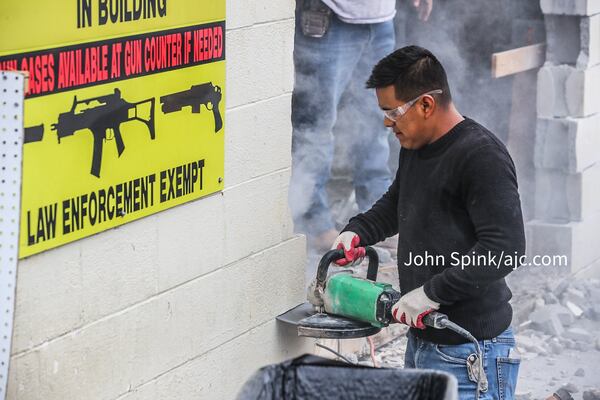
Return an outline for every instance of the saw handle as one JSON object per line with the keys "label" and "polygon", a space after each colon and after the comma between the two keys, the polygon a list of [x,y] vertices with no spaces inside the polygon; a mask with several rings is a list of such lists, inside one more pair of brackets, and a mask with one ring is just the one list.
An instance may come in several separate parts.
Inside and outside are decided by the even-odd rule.
{"label": "saw handle", "polygon": [[367,272],[367,279],[372,281],[376,281],[378,272],[379,263],[379,259],[377,251],[373,248],[369,246],[365,247],[367,259],[369,260]]}
{"label": "saw handle", "polygon": [[447,326],[448,319],[447,315],[441,313],[436,311],[434,311],[429,313],[422,318],[424,325],[438,329],[445,329]]}
{"label": "saw handle", "polygon": [[[324,254],[319,263],[316,276],[317,286],[318,287],[324,288],[329,266],[331,263],[343,258],[344,258],[344,253],[343,249],[339,249],[335,250],[331,250]],[[378,255],[375,249],[369,246],[365,246],[365,252],[369,262],[367,272],[367,279],[374,281],[376,282],[379,263]]]}

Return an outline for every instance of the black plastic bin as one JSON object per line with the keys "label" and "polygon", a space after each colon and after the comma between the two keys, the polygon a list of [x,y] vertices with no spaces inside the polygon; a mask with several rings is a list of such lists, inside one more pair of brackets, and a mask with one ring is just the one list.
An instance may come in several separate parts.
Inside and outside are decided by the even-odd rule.
{"label": "black plastic bin", "polygon": [[456,378],[440,371],[426,370],[379,368],[349,364],[312,355],[304,355],[297,358],[264,367],[255,373],[244,385],[238,395],[237,400],[337,400],[363,399],[400,400],[453,400],[458,398]]}

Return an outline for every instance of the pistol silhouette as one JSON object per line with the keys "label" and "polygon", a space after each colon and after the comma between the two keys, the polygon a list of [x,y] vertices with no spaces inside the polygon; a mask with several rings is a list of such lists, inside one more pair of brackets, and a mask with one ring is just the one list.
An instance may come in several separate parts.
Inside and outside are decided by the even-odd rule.
{"label": "pistol silhouette", "polygon": [[215,124],[215,133],[221,129],[223,124],[219,109],[219,103],[222,99],[221,88],[212,84],[212,82],[196,85],[187,90],[159,97],[162,104],[162,108],[163,114],[180,111],[183,107],[190,106],[192,113],[200,113],[201,105],[205,105],[208,110],[213,112]]}
{"label": "pistol silhouette", "polygon": [[[115,88],[113,94],[82,100],[78,100],[75,95],[70,111],[60,114],[57,123],[52,125],[51,129],[57,131],[58,141],[67,136],[71,136],[77,131],[88,129],[92,132],[94,140],[91,174],[99,178],[104,140],[113,139],[107,135],[109,128],[113,133],[119,157],[123,152],[125,148],[119,125],[126,122],[135,120],[143,122],[148,127],[151,139],[155,139],[154,109],[155,99],[153,98],[134,103],[130,103],[122,99],[120,90]],[[150,103],[150,110],[148,119],[141,118],[138,114],[138,106]],[[81,110],[77,109],[81,104],[88,107]]]}

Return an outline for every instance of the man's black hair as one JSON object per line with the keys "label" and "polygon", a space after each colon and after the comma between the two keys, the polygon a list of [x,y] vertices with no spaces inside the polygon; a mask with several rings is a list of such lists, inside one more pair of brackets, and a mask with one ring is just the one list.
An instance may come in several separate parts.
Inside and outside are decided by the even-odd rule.
{"label": "man's black hair", "polygon": [[368,88],[383,88],[394,84],[396,99],[403,101],[409,101],[429,91],[439,89],[444,92],[440,95],[435,95],[441,105],[448,105],[452,99],[445,70],[437,58],[428,50],[418,46],[406,46],[395,51],[379,61],[373,70],[366,84]]}

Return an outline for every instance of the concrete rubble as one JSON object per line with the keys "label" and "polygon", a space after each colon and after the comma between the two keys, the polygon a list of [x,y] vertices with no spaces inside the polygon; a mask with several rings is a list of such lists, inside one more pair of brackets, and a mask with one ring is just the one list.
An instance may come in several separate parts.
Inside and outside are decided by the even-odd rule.
{"label": "concrete rubble", "polygon": [[600,393],[600,378],[597,373],[597,363],[600,358],[600,308],[600,279],[579,280],[562,272],[527,269],[523,268],[510,275],[508,279],[513,295],[511,302],[514,310],[513,326],[518,349],[522,357],[519,383],[517,387],[517,398],[522,399],[546,398],[561,387],[568,390],[576,400],[586,399]]}
{"label": "concrete rubble", "polygon": [[598,331],[598,304],[600,304],[600,281],[596,280],[582,281],[576,281],[563,278],[559,282],[553,281],[539,288],[537,293],[526,289],[516,290],[513,305],[516,310],[514,322],[517,328],[517,340],[519,348],[529,356],[544,355],[551,353],[560,353],[562,348],[578,349],[584,351],[597,347]]}
{"label": "concrete rubble", "polygon": [[583,395],[583,400],[600,400],[600,390],[596,389],[592,390],[589,390],[584,392]]}

